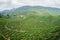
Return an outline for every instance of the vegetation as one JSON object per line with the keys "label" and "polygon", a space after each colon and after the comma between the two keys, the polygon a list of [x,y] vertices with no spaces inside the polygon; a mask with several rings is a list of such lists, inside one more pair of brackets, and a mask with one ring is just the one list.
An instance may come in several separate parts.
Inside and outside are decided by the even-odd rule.
{"label": "vegetation", "polygon": [[[5,15],[4,13],[4,16],[1,17],[0,15],[0,40],[60,40],[60,15],[53,15],[54,13],[52,14],[52,13],[47,11],[47,12],[46,11],[45,12],[44,11],[43,12],[40,10],[40,11],[34,9],[34,10],[30,10],[30,11],[28,10],[28,11],[18,12],[18,11],[15,12],[15,11],[9,14],[9,13]],[[40,12],[41,11],[41,12]],[[51,13],[51,14],[50,13]]]}
{"label": "vegetation", "polygon": [[2,40],[2,38],[6,40],[10,40],[8,39],[13,40],[59,40],[60,38],[60,24],[59,26],[60,22],[59,19],[60,21],[60,17],[58,16],[49,16],[51,15],[47,16],[38,16],[34,15],[36,16],[29,16],[24,19],[23,17],[15,18],[11,19],[13,18],[8,19],[6,18],[0,18],[0,37],[1,35],[0,40]]}

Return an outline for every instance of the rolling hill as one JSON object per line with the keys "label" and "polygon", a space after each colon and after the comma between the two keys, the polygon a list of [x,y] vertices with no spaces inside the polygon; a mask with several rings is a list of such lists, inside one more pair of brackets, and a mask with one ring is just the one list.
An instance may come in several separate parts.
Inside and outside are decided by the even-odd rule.
{"label": "rolling hill", "polygon": [[9,10],[4,10],[0,12],[0,40],[60,40],[60,9],[56,8],[45,7],[39,6],[24,6],[22,7],[16,8]]}
{"label": "rolling hill", "polygon": [[51,15],[60,15],[60,9],[56,8],[47,7],[37,6],[21,6],[23,7],[16,8],[9,10],[5,10],[1,12],[0,13],[6,16],[7,15],[9,15],[11,17],[16,17],[22,15],[35,15],[33,14],[41,16],[42,14],[42,16]]}

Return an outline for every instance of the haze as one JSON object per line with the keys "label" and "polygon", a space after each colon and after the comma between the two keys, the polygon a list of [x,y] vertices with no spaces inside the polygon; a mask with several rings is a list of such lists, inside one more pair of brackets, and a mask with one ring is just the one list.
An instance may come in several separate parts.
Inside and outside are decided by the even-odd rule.
{"label": "haze", "polygon": [[60,8],[60,0],[0,0],[0,10],[9,9],[19,7],[28,5],[29,6],[42,6],[49,7],[53,7]]}

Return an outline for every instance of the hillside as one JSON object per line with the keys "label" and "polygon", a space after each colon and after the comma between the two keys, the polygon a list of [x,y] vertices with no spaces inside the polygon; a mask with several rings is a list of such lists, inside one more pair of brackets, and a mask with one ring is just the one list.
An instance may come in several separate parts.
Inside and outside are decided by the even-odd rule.
{"label": "hillside", "polygon": [[23,7],[11,9],[12,10],[5,10],[1,12],[0,13],[0,40],[60,40],[60,9],[47,7],[35,6],[23,6]]}
{"label": "hillside", "polygon": [[19,16],[18,17],[21,15],[33,15],[31,14],[35,15],[33,14],[41,16],[42,14],[42,16],[51,15],[60,15],[60,9],[56,8],[45,7],[39,6],[21,6],[23,7],[16,8],[9,10],[5,10],[0,13],[6,16],[7,15],[9,15],[11,17],[17,16],[15,17]]}

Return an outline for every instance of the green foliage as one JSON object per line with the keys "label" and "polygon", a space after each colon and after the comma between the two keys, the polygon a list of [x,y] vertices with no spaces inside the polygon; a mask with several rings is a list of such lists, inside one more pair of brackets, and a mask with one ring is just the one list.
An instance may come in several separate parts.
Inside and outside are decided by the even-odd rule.
{"label": "green foliage", "polygon": [[[59,40],[60,37],[60,25],[59,24],[60,24],[60,21],[59,21],[60,20],[60,17],[59,16],[51,16],[51,15],[48,15],[48,16],[29,15],[30,16],[18,17],[18,18],[9,18],[8,20],[7,18],[0,18],[0,34],[2,37],[0,37],[1,40],[5,39],[6,38],[10,37],[11,40]],[[2,35],[4,35],[2,36]],[[3,36],[5,36],[3,37]],[[3,37],[3,39],[2,38]],[[4,38],[4,37],[6,37]],[[24,18],[25,17],[25,18]]]}
{"label": "green foliage", "polygon": [[50,8],[48,8],[36,6],[37,7],[27,7],[29,8],[25,7],[20,8],[22,9],[16,8],[18,9],[7,10],[3,11],[0,15],[0,40],[60,40],[60,10],[59,12],[60,9]]}
{"label": "green foliage", "polygon": [[2,14],[0,14],[0,18],[2,18]]}

